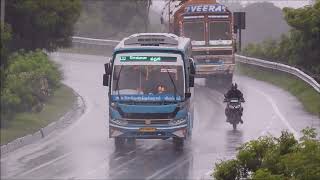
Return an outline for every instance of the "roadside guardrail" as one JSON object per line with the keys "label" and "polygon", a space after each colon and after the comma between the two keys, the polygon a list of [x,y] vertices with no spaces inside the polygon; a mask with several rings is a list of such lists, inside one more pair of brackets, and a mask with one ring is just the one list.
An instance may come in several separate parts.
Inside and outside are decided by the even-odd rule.
{"label": "roadside guardrail", "polygon": [[236,55],[237,59],[237,61],[246,64],[248,64],[262,67],[276,70],[288,73],[293,75],[299,78],[307,83],[311,86],[318,92],[320,93],[320,84],[314,79],[313,78],[302,71],[294,67],[289,66],[284,64],[268,61],[263,60],[255,58],[248,57],[239,55]]}
{"label": "roadside guardrail", "polygon": [[72,38],[72,43],[89,44],[95,45],[108,46],[115,46],[121,41],[117,40],[112,40],[100,39],[90,38],[74,36]]}
{"label": "roadside guardrail", "polygon": [[[267,61],[255,58],[248,57],[239,55],[236,55],[237,59],[237,61],[246,64],[248,64],[262,67],[276,70],[288,73],[293,75],[299,78],[307,83],[311,86],[318,92],[320,93],[320,84],[314,79],[313,78],[302,71],[294,67],[289,66],[284,64]],[[75,36],[73,37],[72,38],[72,42],[75,43],[88,44],[106,46],[115,46],[121,41],[117,40],[98,39],[92,38],[91,38]]]}

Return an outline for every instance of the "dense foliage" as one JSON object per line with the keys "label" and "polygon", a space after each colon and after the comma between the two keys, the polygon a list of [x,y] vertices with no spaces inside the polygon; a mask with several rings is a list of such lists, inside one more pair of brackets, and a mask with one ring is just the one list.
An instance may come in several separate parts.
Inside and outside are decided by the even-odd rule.
{"label": "dense foliage", "polygon": [[317,0],[313,6],[307,6],[303,8],[296,9],[284,8],[285,18],[289,25],[293,28],[288,35],[283,35],[280,41],[272,40],[267,40],[262,43],[258,44],[250,44],[244,49],[243,54],[264,59],[276,61],[295,66],[314,76],[316,79],[320,80],[320,11],[320,0]]}
{"label": "dense foliage", "polygon": [[78,22],[76,26],[76,34],[80,36],[100,38],[115,38],[120,33],[126,35],[138,32],[145,32],[148,30],[149,20],[149,11],[151,4],[152,0],[135,0],[107,1],[102,1],[82,0],[82,12]]}
{"label": "dense foliage", "polygon": [[41,110],[42,106],[45,101],[59,85],[61,77],[57,66],[51,62],[46,54],[40,51],[32,52],[27,53],[22,51],[17,53],[12,54],[9,58],[9,62],[8,66],[3,73],[5,77],[4,82],[2,82],[1,91],[1,120],[8,120],[13,115],[17,112],[28,111],[32,110],[36,111]]}
{"label": "dense foliage", "polygon": [[60,73],[56,65],[50,61],[47,55],[39,50],[53,51],[60,47],[68,46],[71,42],[71,38],[73,34],[74,25],[80,15],[81,7],[81,0],[10,0],[5,2],[5,25],[2,29],[1,34],[1,65],[0,69],[1,73],[1,123],[9,120],[18,112],[33,111],[37,111],[41,110],[48,97],[52,95],[54,91],[59,85],[61,77]]}
{"label": "dense foliage", "polygon": [[11,27],[7,24],[5,24],[2,28],[0,24],[0,29],[4,28],[3,29],[1,32],[1,40],[0,47],[1,59],[0,63],[1,67],[6,64],[6,61],[9,53],[8,44],[10,41],[12,37],[11,31]]}
{"label": "dense foliage", "polygon": [[10,24],[12,28],[12,40],[10,44],[12,50],[24,49],[27,50],[44,49],[52,51],[60,47],[64,47],[69,45],[71,41],[70,37],[73,35],[73,26],[80,14],[81,8],[80,0],[10,0],[5,3],[6,7],[5,16],[6,23]]}
{"label": "dense foliage", "polygon": [[216,164],[215,171],[213,175],[217,180],[238,180],[242,178],[247,179],[261,179],[280,180],[284,179],[315,180],[320,179],[320,143],[314,128],[307,128],[302,131],[303,135],[299,142],[293,135],[284,130],[279,138],[269,136],[261,137],[256,140],[253,140],[244,144],[240,147],[235,159],[220,162]]}

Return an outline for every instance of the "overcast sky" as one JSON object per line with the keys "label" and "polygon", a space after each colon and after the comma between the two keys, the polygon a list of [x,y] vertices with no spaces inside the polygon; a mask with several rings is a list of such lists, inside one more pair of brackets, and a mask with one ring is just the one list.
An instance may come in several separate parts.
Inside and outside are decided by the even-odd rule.
{"label": "overcast sky", "polygon": [[[302,7],[309,4],[313,0],[275,0],[271,1],[268,2],[271,2],[277,6],[281,8],[286,7],[290,7],[297,8]],[[155,10],[156,11],[161,12],[162,8],[165,4],[166,0],[153,0],[153,3],[151,8]],[[244,6],[245,5],[249,3],[258,2],[264,1],[262,0],[240,0]],[[218,0],[219,3],[220,1],[223,5],[223,2],[230,2],[228,3],[235,2],[239,2],[239,0]]]}

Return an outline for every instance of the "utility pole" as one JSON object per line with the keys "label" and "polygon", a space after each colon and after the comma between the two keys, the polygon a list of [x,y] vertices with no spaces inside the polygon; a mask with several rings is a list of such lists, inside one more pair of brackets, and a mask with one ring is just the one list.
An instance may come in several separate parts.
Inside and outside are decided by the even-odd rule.
{"label": "utility pole", "polygon": [[241,35],[241,27],[239,30],[239,51],[241,52],[242,36]]}
{"label": "utility pole", "polygon": [[1,0],[1,32],[4,28],[4,24],[5,16],[5,0]]}
{"label": "utility pole", "polygon": [[169,10],[168,14],[169,18],[168,16],[169,24],[169,25],[168,28],[169,26],[168,32],[170,32],[171,16],[170,18],[171,14],[170,16],[171,6],[171,0],[169,0],[169,3],[168,12]]}

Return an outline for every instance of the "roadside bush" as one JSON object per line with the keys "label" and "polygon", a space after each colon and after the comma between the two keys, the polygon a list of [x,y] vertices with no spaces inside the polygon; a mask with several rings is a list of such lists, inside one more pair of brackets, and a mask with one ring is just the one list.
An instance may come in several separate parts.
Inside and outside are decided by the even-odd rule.
{"label": "roadside bush", "polygon": [[39,50],[33,52],[28,52],[20,51],[11,55],[8,59],[9,64],[3,73],[4,77],[4,82],[2,82],[1,93],[1,116],[2,120],[9,120],[14,114],[18,112],[32,111],[40,111],[42,107],[46,100],[52,93],[60,84],[61,75],[57,67],[54,63],[50,61],[47,55]]}
{"label": "roadside bush", "polygon": [[216,168],[220,170],[218,172],[217,170],[214,174],[215,178],[218,180],[239,180],[241,176],[240,175],[240,168],[239,161],[235,160],[227,160],[229,161],[224,161],[217,164],[216,163]]}
{"label": "roadside bush", "polygon": [[279,138],[270,136],[266,137],[261,137],[257,140],[253,140],[245,144],[240,147],[235,159],[220,162],[216,164],[214,173],[213,174],[214,178],[219,180],[238,179],[269,179],[274,180],[287,179],[316,180],[320,179],[320,140],[316,138],[318,137],[314,128],[307,128],[301,131],[303,135],[299,142],[294,138],[293,134],[284,130]]}

